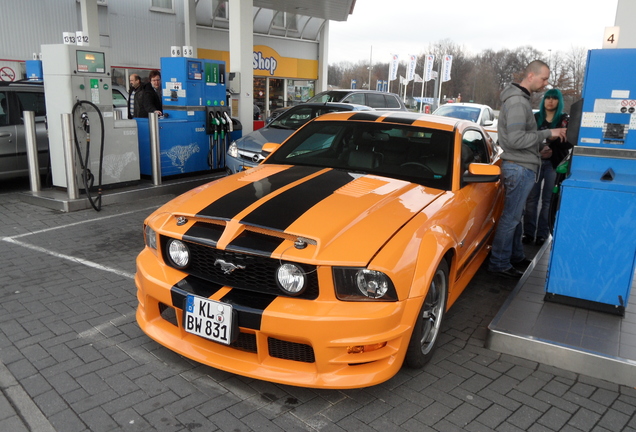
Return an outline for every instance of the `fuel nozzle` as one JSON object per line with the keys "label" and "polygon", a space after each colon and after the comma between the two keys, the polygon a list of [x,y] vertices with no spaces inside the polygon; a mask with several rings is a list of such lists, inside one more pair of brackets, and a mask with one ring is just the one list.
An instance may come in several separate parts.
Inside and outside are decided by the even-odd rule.
{"label": "fuel nozzle", "polygon": [[86,112],[82,112],[80,116],[80,117],[82,124],[82,128],[88,133],[90,130],[90,121],[87,113]]}
{"label": "fuel nozzle", "polygon": [[219,122],[219,126],[221,134],[221,139],[223,139],[225,135],[227,127],[225,119],[220,111],[215,112],[215,116],[218,122]]}
{"label": "fuel nozzle", "polygon": [[230,117],[226,111],[225,112],[224,110],[223,115],[226,119],[228,127],[228,132],[233,132],[233,125],[232,121]]}
{"label": "fuel nozzle", "polygon": [[210,112],[210,122],[212,125],[213,132],[213,136],[215,140],[217,139],[221,123],[214,112]]}

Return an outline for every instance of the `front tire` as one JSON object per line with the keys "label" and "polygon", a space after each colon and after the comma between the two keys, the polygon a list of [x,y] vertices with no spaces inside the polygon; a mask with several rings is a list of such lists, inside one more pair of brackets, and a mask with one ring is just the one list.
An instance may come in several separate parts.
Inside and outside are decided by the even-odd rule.
{"label": "front tire", "polygon": [[448,293],[448,275],[449,271],[447,262],[442,260],[435,272],[428,291],[421,309],[416,320],[405,358],[405,362],[408,367],[420,369],[431,360],[438,341],[443,319],[445,315]]}

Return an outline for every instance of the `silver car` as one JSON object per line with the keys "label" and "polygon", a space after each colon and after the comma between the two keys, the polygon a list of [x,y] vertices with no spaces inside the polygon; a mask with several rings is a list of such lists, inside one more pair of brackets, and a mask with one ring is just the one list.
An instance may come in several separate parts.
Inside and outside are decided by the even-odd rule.
{"label": "silver car", "polygon": [[[46,122],[46,109],[44,87],[42,81],[19,81],[17,82],[0,82],[0,180],[28,176],[29,170],[27,155],[23,111],[33,111],[35,116],[35,124],[39,166],[41,174],[46,174],[49,164],[49,149]],[[112,85],[114,110],[121,112],[123,119],[127,118],[128,93],[124,87]]]}
{"label": "silver car", "polygon": [[266,156],[261,153],[262,148],[265,143],[281,143],[303,125],[312,119],[329,112],[342,111],[368,111],[373,109],[367,106],[343,103],[304,103],[288,109],[266,126],[232,142],[228,149],[226,161],[226,170],[230,175],[258,165]]}

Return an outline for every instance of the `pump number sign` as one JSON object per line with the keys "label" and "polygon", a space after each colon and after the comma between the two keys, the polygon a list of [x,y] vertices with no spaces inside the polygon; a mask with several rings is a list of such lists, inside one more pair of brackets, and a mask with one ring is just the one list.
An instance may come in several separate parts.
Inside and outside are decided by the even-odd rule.
{"label": "pump number sign", "polygon": [[231,305],[192,295],[187,295],[184,313],[184,327],[187,332],[227,345],[232,342],[233,309]]}

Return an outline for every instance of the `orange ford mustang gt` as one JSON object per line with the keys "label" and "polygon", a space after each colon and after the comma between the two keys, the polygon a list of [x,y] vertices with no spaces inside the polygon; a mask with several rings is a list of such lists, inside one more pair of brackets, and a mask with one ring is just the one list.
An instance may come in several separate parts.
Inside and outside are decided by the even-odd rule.
{"label": "orange ford mustang gt", "polygon": [[291,385],[321,388],[354,388],[378,384],[391,378],[404,365],[421,368],[429,361],[436,345],[445,313],[456,300],[487,256],[503,202],[503,187],[500,179],[499,150],[480,126],[468,121],[422,114],[371,111],[327,114],[308,123],[280,145],[265,145],[273,153],[258,167],[203,185],[165,204],[146,219],[144,229],[146,246],[137,259],[138,323],[147,335],[177,353],[207,365],[241,375]]}

